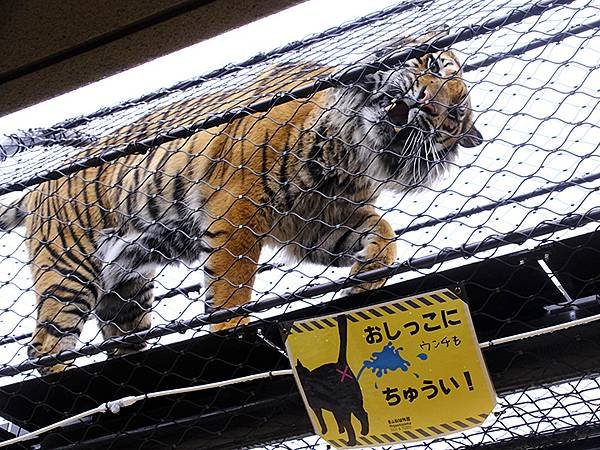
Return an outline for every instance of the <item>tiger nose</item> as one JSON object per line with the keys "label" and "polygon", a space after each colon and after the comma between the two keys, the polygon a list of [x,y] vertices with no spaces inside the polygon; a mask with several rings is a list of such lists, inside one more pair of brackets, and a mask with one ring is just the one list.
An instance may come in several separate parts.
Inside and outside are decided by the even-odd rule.
{"label": "tiger nose", "polygon": [[434,115],[438,114],[437,113],[437,109],[435,104],[431,102],[432,97],[428,90],[424,87],[419,93],[416,100],[419,104],[420,109]]}
{"label": "tiger nose", "polygon": [[431,96],[427,90],[426,87],[423,87],[419,93],[416,100],[418,102],[423,104],[428,102],[431,98]]}

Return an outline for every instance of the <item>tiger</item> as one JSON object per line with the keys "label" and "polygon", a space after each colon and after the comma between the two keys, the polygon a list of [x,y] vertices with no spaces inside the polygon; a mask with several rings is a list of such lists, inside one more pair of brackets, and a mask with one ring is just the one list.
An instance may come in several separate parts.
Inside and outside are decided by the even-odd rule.
{"label": "tiger", "polygon": [[[37,323],[27,352],[31,359],[75,348],[86,319],[97,318],[105,340],[150,329],[155,271],[168,264],[202,264],[204,273],[206,311],[237,307],[249,303],[261,253],[267,246],[279,249],[291,260],[337,267],[349,267],[351,275],[391,266],[396,259],[395,231],[372,205],[384,189],[403,193],[429,186],[454,162],[460,148],[482,145],[482,134],[476,129],[467,85],[462,78],[461,62],[452,50],[444,49],[411,59],[398,67],[385,67],[349,85],[336,85],[311,95],[308,99],[296,99],[273,107],[266,113],[255,113],[158,146],[145,155],[135,154],[58,179],[44,182],[0,212],[0,230],[9,231],[24,224],[37,304]],[[241,326],[249,321],[247,316],[212,325],[214,331]],[[385,278],[350,287],[349,294],[382,287]],[[113,353],[119,355],[144,348],[144,343],[122,344]],[[72,364],[67,362],[39,369],[42,374],[62,371]],[[140,123],[117,130],[115,136],[132,136]],[[178,107],[161,115],[177,114]],[[413,42],[429,42],[431,37]]]}

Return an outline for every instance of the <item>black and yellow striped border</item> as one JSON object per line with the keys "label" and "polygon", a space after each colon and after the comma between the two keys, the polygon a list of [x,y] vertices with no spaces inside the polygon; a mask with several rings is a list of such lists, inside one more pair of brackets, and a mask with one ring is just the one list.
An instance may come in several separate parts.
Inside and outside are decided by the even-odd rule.
{"label": "black and yellow striped border", "polygon": [[[369,308],[354,310],[344,313],[347,317],[349,322],[358,322],[409,311],[410,309],[415,310],[435,304],[451,302],[461,299],[449,289],[442,290],[408,298],[389,302]],[[309,332],[315,331],[337,326],[335,316],[327,316],[329,317],[297,322],[292,325],[289,331],[290,334]]]}
{"label": "black and yellow striped border", "polygon": [[[430,439],[443,435],[462,431],[479,426],[484,422],[489,415],[483,413],[476,416],[469,417],[449,423],[443,423],[436,426],[430,426],[426,429],[420,428],[398,432],[391,432],[378,435],[362,436],[357,436],[356,439],[358,446],[373,446]],[[336,448],[345,447],[348,444],[340,440],[326,440]]]}

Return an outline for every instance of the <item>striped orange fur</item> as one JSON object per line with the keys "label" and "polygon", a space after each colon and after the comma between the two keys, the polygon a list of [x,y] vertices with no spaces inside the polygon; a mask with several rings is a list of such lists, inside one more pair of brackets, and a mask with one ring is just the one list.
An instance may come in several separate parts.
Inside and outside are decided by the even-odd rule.
{"label": "striped orange fur", "polygon": [[[0,213],[0,228],[9,229],[24,219],[38,305],[37,325],[31,345],[30,357],[56,353],[74,346],[85,321],[91,316],[98,318],[105,339],[149,328],[155,269],[173,262],[188,264],[202,262],[206,276],[206,301],[210,308],[236,307],[249,301],[261,251],[266,246],[280,247],[292,259],[334,266],[351,266],[351,274],[388,266],[396,259],[394,230],[372,205],[383,188],[404,191],[432,183],[454,158],[459,146],[475,146],[481,142],[481,135],[474,129],[467,88],[461,77],[460,65],[452,51],[423,56],[395,69],[367,76],[354,86],[332,88],[307,98],[276,106],[264,114],[256,114],[158,146],[146,155],[134,155],[39,185],[18,203]],[[96,146],[112,145],[144,134],[152,135],[163,119],[184,110],[195,115],[204,107],[199,102],[168,106],[101,141]],[[273,72],[259,78],[244,98],[252,98],[252,89],[264,88]],[[352,291],[381,287],[385,279],[359,286]],[[248,321],[246,317],[212,327],[217,330]],[[213,99],[220,102],[241,98],[229,93]],[[315,74],[332,70],[314,66]],[[141,347],[134,345],[120,349],[118,353]],[[65,365],[57,365],[49,370],[61,370]]]}

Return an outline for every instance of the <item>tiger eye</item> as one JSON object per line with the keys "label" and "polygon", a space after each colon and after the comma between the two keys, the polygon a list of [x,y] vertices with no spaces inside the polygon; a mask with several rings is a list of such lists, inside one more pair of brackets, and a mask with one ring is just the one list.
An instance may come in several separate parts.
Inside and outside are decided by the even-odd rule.
{"label": "tiger eye", "polygon": [[429,55],[428,62],[428,70],[436,74],[440,72],[440,65],[438,59],[438,58],[433,55]]}

